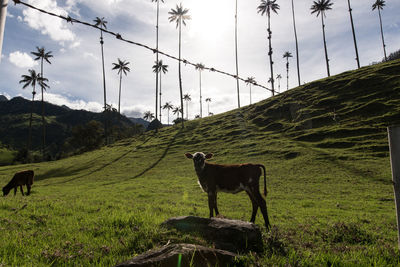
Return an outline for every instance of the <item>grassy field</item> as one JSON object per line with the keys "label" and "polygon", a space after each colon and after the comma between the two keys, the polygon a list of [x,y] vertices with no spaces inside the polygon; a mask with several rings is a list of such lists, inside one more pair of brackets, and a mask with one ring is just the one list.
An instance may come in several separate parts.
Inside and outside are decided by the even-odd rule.
{"label": "grassy field", "polygon": [[0,147],[0,166],[3,166],[12,164],[14,157],[14,153],[16,152],[7,149],[5,148]]}
{"label": "grassy field", "polygon": [[[266,165],[268,194],[267,203],[272,229],[268,234],[265,230],[261,214],[257,216],[256,222],[264,231],[265,253],[243,255],[249,264],[266,266],[279,265],[304,266],[395,266],[400,264],[400,255],[397,249],[397,232],[386,130],[387,125],[400,123],[400,60],[389,63],[367,67],[310,83],[253,105],[218,115],[188,122],[184,130],[177,126],[165,128],[156,133],[150,132],[139,137],[122,141],[96,151],[54,162],[16,166],[0,167],[0,184],[6,184],[16,171],[32,168],[36,173],[36,180],[30,197],[12,196],[0,199],[0,266],[19,265],[87,265],[109,266],[124,261],[149,249],[162,246],[169,242],[191,242],[211,246],[200,237],[180,233],[160,227],[160,223],[171,217],[187,215],[208,216],[207,196],[198,186],[192,162],[184,157],[185,152],[205,151],[214,153],[213,162],[222,163],[257,162]],[[245,192],[234,195],[221,193],[218,198],[219,210],[227,218],[250,220],[251,204]]]}

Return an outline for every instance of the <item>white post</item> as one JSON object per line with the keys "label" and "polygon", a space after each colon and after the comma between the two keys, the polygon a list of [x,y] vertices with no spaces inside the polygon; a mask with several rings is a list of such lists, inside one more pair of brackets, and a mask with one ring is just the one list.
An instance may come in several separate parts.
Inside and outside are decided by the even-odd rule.
{"label": "white post", "polygon": [[4,32],[6,19],[7,13],[8,0],[0,0],[0,61],[1,63],[2,48]]}
{"label": "white post", "polygon": [[400,250],[400,227],[399,223],[400,215],[400,126],[393,126],[388,128],[388,138],[389,142],[390,154],[392,173],[392,179],[393,183],[395,200],[397,218],[398,236],[398,246]]}

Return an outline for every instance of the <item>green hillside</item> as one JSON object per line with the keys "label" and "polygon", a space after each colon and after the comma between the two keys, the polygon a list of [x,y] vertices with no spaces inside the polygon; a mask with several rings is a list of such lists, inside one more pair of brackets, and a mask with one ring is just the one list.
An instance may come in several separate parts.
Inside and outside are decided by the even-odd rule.
{"label": "green hillside", "polygon": [[[109,140],[120,139],[121,131],[126,132],[125,136],[130,136],[143,131],[143,127],[133,122],[124,116],[119,115],[116,110],[106,113],[97,113],[84,110],[74,110],[64,106],[60,106],[45,102],[44,105],[45,114],[46,146],[46,158],[53,159],[62,157],[66,154],[69,154],[81,148],[70,144],[71,139],[77,126],[85,126],[92,121],[96,121],[102,124],[107,120]],[[33,113],[32,120],[32,150],[40,151],[43,138],[42,117],[42,105],[41,101],[34,101],[33,106],[31,101],[20,97],[15,97],[8,101],[3,95],[0,106],[0,142],[11,150],[20,150],[26,148],[28,138],[30,114],[31,109]],[[13,161],[13,156],[11,155],[6,161]],[[0,159],[0,166],[4,165]],[[70,151],[64,151],[69,148]],[[4,153],[3,157],[7,157]]]}
{"label": "green hillside", "polygon": [[[36,182],[29,197],[11,196],[0,199],[0,265],[102,265],[109,266],[128,259],[151,248],[163,246],[168,242],[192,242],[208,245],[202,238],[160,228],[159,224],[170,217],[188,215],[208,217],[207,196],[198,186],[192,162],[182,155],[186,152],[205,151],[214,153],[213,162],[225,163],[257,162],[266,165],[268,194],[267,205],[273,230],[266,234],[260,212],[255,222],[264,229],[265,253],[244,255],[249,264],[267,266],[271,265],[312,266],[318,265],[355,266],[363,265],[394,266],[400,264],[400,255],[397,251],[396,223],[387,139],[386,126],[400,123],[400,60],[387,63],[367,67],[310,83],[242,109],[188,122],[183,130],[178,126],[164,128],[157,133],[150,132],[135,138],[127,139],[96,151],[54,162],[17,166],[0,167],[0,184],[6,184],[16,170],[32,168],[36,173]],[[227,218],[250,220],[251,204],[245,192],[235,195],[220,193],[218,199],[219,211]]]}

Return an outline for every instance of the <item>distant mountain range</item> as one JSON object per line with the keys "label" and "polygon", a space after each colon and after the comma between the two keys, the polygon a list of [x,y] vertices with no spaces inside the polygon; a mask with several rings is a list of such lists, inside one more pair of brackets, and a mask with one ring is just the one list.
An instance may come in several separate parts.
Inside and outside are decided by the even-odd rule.
{"label": "distant mountain range", "polygon": [[[32,106],[31,101],[20,97],[15,97],[9,100],[4,96],[0,94],[0,142],[14,149],[19,149],[26,146],[29,128],[29,119]],[[103,113],[97,113],[84,110],[74,110],[64,105],[60,106],[45,102],[46,138],[46,146],[55,146],[60,147],[71,134],[72,128],[78,125],[83,125],[93,120],[103,123],[104,119]],[[42,120],[41,116],[42,110],[42,106],[41,101],[34,101],[33,106],[32,139],[32,149],[39,149],[42,141]],[[112,124],[121,127],[130,127],[140,123],[145,129],[149,123],[142,119],[130,118],[117,114],[112,115],[120,117],[113,120]]]}
{"label": "distant mountain range", "polygon": [[127,118],[133,122],[133,123],[138,124],[139,124],[143,125],[146,130],[147,127],[150,123],[147,121],[141,118],[137,118],[129,117]]}

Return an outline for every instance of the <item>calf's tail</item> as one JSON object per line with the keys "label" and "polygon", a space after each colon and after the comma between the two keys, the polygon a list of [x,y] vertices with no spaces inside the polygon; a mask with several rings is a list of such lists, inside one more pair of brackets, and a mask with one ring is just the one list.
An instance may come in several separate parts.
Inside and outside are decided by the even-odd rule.
{"label": "calf's tail", "polygon": [[260,164],[258,164],[259,167],[263,169],[264,175],[264,195],[266,198],[267,194],[266,179],[266,170],[264,165]]}

